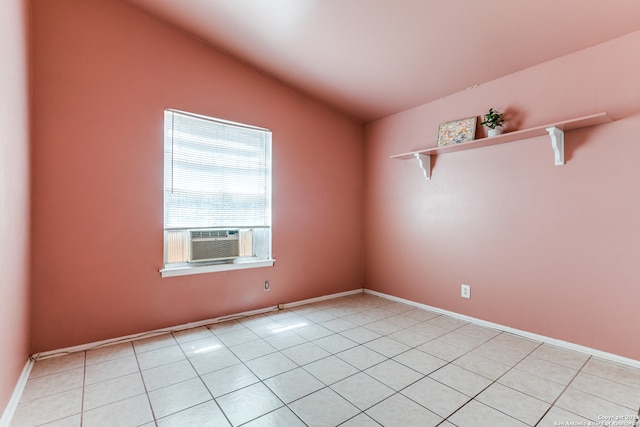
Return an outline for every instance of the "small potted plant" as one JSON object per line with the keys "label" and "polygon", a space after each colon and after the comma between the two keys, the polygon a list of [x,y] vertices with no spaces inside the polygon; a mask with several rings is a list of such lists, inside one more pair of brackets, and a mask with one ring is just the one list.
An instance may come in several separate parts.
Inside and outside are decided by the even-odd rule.
{"label": "small potted plant", "polygon": [[490,108],[489,112],[484,115],[484,119],[480,124],[490,129],[488,130],[488,136],[491,137],[502,134],[502,127],[505,121],[503,118],[504,114],[497,111],[492,108]]}

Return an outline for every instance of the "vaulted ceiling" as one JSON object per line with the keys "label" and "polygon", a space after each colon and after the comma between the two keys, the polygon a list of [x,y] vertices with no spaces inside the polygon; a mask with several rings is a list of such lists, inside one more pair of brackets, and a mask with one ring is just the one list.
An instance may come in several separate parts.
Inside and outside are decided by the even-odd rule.
{"label": "vaulted ceiling", "polygon": [[124,0],[129,3],[229,54],[239,60],[348,114],[361,122],[368,122],[466,89],[535,65],[612,39],[640,29],[640,0],[287,0]]}

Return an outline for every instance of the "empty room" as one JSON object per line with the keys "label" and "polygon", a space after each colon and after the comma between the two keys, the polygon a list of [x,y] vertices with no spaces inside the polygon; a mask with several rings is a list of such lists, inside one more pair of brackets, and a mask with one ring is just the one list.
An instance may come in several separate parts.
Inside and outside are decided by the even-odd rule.
{"label": "empty room", "polygon": [[640,142],[640,2],[632,0],[447,1],[413,0],[3,0],[0,5],[0,231],[5,243],[0,250],[0,427],[67,426],[402,426],[640,426],[640,342],[637,337],[640,294],[640,201],[638,197]]}

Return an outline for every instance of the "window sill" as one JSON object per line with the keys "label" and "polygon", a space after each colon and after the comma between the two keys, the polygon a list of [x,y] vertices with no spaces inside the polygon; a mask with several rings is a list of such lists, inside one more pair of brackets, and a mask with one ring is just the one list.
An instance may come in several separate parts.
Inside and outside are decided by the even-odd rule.
{"label": "window sill", "polygon": [[265,267],[270,267],[274,265],[276,259],[262,259],[260,260],[239,261],[235,263],[202,265],[194,266],[188,266],[170,267],[162,269],[160,271],[162,278],[189,275],[226,271]]}

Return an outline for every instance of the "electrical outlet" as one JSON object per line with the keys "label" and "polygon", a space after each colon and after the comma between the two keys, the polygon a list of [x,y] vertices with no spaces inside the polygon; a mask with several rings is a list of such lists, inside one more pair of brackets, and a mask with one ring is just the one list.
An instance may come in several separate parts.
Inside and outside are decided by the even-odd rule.
{"label": "electrical outlet", "polygon": [[470,285],[462,284],[461,287],[461,297],[466,298],[470,298]]}
{"label": "electrical outlet", "polygon": [[264,289],[265,291],[269,291],[270,289],[270,283],[267,279],[264,283]]}

